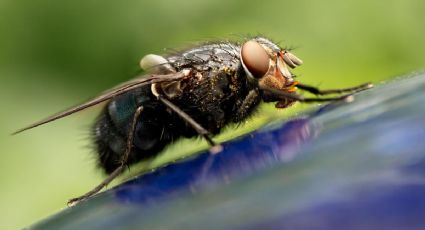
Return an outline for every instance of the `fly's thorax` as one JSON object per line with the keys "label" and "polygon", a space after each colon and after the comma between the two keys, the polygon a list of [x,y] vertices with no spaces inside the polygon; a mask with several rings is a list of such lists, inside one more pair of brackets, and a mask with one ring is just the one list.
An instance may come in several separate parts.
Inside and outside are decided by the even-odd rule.
{"label": "fly's thorax", "polygon": [[212,69],[220,69],[226,66],[236,68],[239,62],[239,56],[240,48],[237,44],[226,42],[219,42],[221,43],[208,44],[198,47],[187,50],[167,57],[168,62],[178,71],[185,68],[190,68],[194,70],[201,71],[208,71]]}
{"label": "fly's thorax", "polygon": [[243,104],[243,102],[251,89],[255,88],[255,85],[249,83],[244,73],[240,68],[230,67],[224,67],[224,68],[207,71],[194,71],[190,77],[182,81],[183,91],[180,97],[173,98],[172,101],[208,130],[212,133],[217,133],[227,124],[235,120],[234,116]]}

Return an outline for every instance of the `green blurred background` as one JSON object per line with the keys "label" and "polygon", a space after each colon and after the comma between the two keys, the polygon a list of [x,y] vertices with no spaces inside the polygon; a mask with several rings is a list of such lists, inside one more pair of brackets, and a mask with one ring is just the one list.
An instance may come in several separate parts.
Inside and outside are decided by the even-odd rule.
{"label": "green blurred background", "polygon": [[[217,0],[195,1],[154,1],[128,0],[120,1],[78,0],[69,1],[39,0],[30,1],[16,0],[0,0],[0,94],[1,105],[0,122],[0,184],[0,217],[2,229],[13,229],[26,226],[65,207],[67,199],[83,193],[101,181],[102,175],[94,168],[94,160],[88,137],[88,128],[99,109],[93,109],[15,136],[10,136],[11,131],[91,97],[105,89],[130,78],[138,71],[138,62],[143,55],[150,53],[163,53],[165,48],[186,47],[199,41],[223,39],[237,39],[248,34],[264,34],[285,46],[296,47],[294,53],[304,60],[305,65],[295,71],[303,82],[323,87],[343,87],[370,81],[377,83],[422,69],[425,65],[423,54],[425,50],[425,4],[424,0],[334,1],[330,0],[316,1],[233,1]],[[181,148],[172,147],[152,165],[158,165],[168,160],[177,158],[189,150],[180,142]],[[286,110],[275,112],[269,105],[258,115],[263,121],[290,113]],[[255,127],[260,122],[248,121],[248,128]],[[206,147],[200,140],[199,145],[193,148]]]}

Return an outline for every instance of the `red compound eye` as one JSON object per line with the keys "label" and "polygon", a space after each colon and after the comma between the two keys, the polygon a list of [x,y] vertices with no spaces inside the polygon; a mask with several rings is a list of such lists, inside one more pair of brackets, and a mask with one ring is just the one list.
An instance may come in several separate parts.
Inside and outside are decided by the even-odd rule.
{"label": "red compound eye", "polygon": [[245,69],[246,70],[250,72],[253,77],[257,78],[261,78],[262,77],[267,73],[269,68],[270,60],[269,56],[266,51],[260,44],[252,40],[245,43],[244,43],[241,49],[241,59],[244,65]]}

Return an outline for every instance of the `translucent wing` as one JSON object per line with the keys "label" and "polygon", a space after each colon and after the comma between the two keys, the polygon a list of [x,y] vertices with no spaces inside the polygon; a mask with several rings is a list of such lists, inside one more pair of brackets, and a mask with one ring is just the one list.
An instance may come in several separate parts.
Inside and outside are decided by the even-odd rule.
{"label": "translucent wing", "polygon": [[146,76],[142,76],[119,85],[116,87],[111,89],[104,92],[98,96],[86,102],[76,106],[72,107],[61,112],[55,114],[28,126],[18,130],[11,135],[13,135],[36,127],[53,121],[67,116],[98,104],[102,102],[110,100],[110,99],[147,84],[148,84],[179,81],[188,76],[189,72],[187,71],[181,71],[181,72],[159,75],[153,74]]}

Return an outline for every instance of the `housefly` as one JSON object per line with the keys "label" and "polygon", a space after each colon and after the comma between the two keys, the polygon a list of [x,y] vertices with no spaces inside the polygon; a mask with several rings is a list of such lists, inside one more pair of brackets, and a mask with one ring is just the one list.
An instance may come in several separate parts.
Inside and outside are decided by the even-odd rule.
{"label": "housefly", "polygon": [[[127,166],[155,156],[169,144],[181,137],[201,136],[211,145],[211,151],[219,151],[219,146],[211,138],[220,132],[227,124],[241,122],[251,115],[261,102],[274,102],[276,108],[286,108],[297,102],[318,102],[350,99],[353,93],[373,87],[370,83],[360,85],[351,88],[324,90],[298,82],[290,71],[304,62],[287,50],[281,48],[269,39],[262,37],[253,37],[241,43],[235,42],[219,42],[206,44],[176,53],[162,56],[150,54],[141,59],[140,66],[147,73],[104,92],[93,99],[47,118],[15,132],[18,133],[67,116],[106,101],[106,105],[92,128],[93,140],[96,146],[98,163],[108,177],[92,190],[81,196],[70,200],[70,204],[89,198],[101,190],[125,170]],[[303,90],[319,96],[338,93],[343,96],[307,98],[297,93],[297,90]]]}

